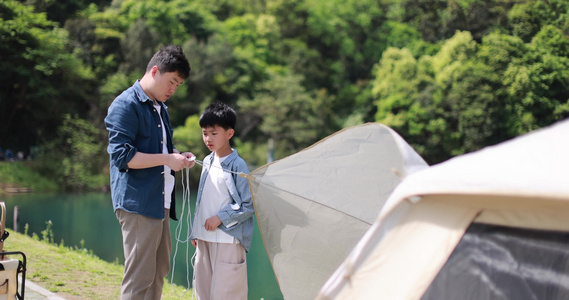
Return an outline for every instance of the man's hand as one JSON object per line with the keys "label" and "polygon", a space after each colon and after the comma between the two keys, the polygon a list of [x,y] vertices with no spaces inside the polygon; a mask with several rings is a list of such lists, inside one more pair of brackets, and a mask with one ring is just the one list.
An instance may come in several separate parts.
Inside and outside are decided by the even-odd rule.
{"label": "man's hand", "polygon": [[186,159],[190,162],[188,166],[190,168],[191,168],[195,165],[195,161],[196,157],[193,153],[189,152],[180,153],[187,158]]}
{"label": "man's hand", "polygon": [[181,170],[189,166],[190,165],[190,161],[185,157],[187,156],[177,153],[171,153],[167,165],[169,168],[176,172]]}

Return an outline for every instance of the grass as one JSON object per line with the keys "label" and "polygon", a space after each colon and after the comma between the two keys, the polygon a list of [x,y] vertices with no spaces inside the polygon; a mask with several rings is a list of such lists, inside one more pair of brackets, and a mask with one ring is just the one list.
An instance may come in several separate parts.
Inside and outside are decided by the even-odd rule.
{"label": "grass", "polygon": [[[56,294],[68,300],[78,300],[119,299],[121,282],[124,266],[114,263],[107,262],[97,257],[90,250],[67,247],[53,243],[53,234],[49,228],[42,232],[41,238],[36,235],[32,237],[11,231],[9,238],[5,241],[3,251],[21,251],[27,256],[26,279],[31,281]],[[53,191],[58,190],[56,181],[41,176],[29,168],[26,162],[0,162],[0,194],[4,193],[11,188],[30,188],[36,191]],[[184,298],[191,299],[191,291],[187,292],[184,297],[185,287],[170,284],[166,279],[163,291],[162,299],[169,300]],[[9,258],[22,259],[20,255],[14,255]]]}
{"label": "grass", "polygon": [[[40,239],[37,235],[32,237],[10,231],[10,236],[5,242],[4,251],[22,251],[27,258],[26,278],[48,290],[68,300],[93,299],[118,299],[120,294],[120,286],[122,278],[123,266],[116,263],[109,263],[97,257],[87,250],[68,247],[51,243],[46,239]],[[162,299],[179,299],[184,293],[185,289],[177,285],[172,286],[167,280],[163,290]],[[190,299],[191,291],[188,291],[184,298]],[[20,255],[15,255],[10,258],[21,259]]]}
{"label": "grass", "polygon": [[28,167],[29,162],[24,161],[22,162],[17,161],[15,162],[10,162],[4,161],[0,163],[0,193],[2,193],[6,187],[10,187],[14,185],[33,189],[36,191],[54,191],[58,190],[57,184],[54,180],[42,176]]}

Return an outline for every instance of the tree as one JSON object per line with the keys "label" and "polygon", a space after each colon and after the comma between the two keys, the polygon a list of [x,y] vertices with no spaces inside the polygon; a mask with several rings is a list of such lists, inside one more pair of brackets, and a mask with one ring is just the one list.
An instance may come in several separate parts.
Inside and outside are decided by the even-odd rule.
{"label": "tree", "polygon": [[101,147],[101,141],[106,140],[106,133],[103,129],[95,127],[94,125],[82,118],[78,118],[77,116],[65,115],[63,123],[58,129],[56,138],[47,142],[44,146],[44,154],[37,158],[37,162],[34,168],[41,173],[45,174],[48,173],[55,178],[62,190],[85,191],[98,190],[108,185],[108,178],[109,174],[108,165],[108,158],[105,147]]}
{"label": "tree", "polygon": [[[187,118],[183,126],[179,126],[174,129],[174,134],[173,136],[174,144],[180,152],[187,151],[191,151],[195,155],[198,160],[203,160],[206,155],[209,154],[209,150],[204,145],[202,138],[202,131],[199,124],[199,115],[192,115]],[[190,171],[190,178],[193,184],[198,184],[200,176],[201,168],[192,168]]]}
{"label": "tree", "polygon": [[57,27],[55,23],[47,20],[45,13],[34,13],[32,7],[20,4],[16,1],[8,0],[0,3],[0,39],[0,68],[5,71],[0,74],[0,117],[3,121],[0,131],[0,139],[4,145],[27,151],[31,145],[39,145],[41,141],[53,138],[57,133],[53,130],[60,125],[66,113],[79,112],[85,117],[90,111],[89,101],[97,94],[92,94],[93,88],[92,73],[84,66],[69,47],[67,32]]}
{"label": "tree", "polygon": [[119,72],[130,73],[144,74],[149,60],[158,48],[159,44],[159,37],[157,32],[152,28],[147,26],[143,19],[137,19],[126,32],[120,42],[122,55],[124,57],[124,61],[120,65]]}
{"label": "tree", "polygon": [[190,2],[182,0],[167,1],[155,0],[140,1],[136,0],[124,0],[121,4],[118,13],[123,17],[126,22],[125,26],[129,27],[140,19],[145,20],[147,26],[151,28],[157,32],[161,44],[175,44],[182,45],[184,42],[193,37],[199,40],[206,40],[212,34],[217,23],[215,17],[208,11],[196,2]]}
{"label": "tree", "polygon": [[519,134],[548,125],[569,116],[569,92],[567,88],[569,84],[569,59],[568,54],[569,38],[563,34],[561,30],[550,25],[546,25],[541,29],[528,46],[528,51],[521,57],[510,64],[505,72],[503,80],[509,94],[516,106],[515,111],[518,112],[516,120],[512,127],[514,133]]}
{"label": "tree", "polygon": [[187,80],[187,95],[186,99],[170,104],[176,108],[172,110],[172,119],[187,118],[188,115],[199,114],[206,105],[216,100],[228,103],[236,103],[236,96],[227,89],[236,81],[239,76],[233,69],[236,60],[232,45],[218,33],[209,38],[207,43],[197,41],[196,39],[192,39],[186,42],[183,47],[187,55],[192,68],[191,75]]}
{"label": "tree", "polygon": [[325,125],[330,118],[331,114],[329,103],[325,101],[329,98],[309,94],[301,85],[302,77],[286,71],[282,73],[270,72],[270,79],[265,82],[258,84],[254,99],[241,99],[238,103],[241,111],[245,114],[250,114],[254,116],[250,121],[254,126],[258,126],[264,137],[263,142],[271,138],[275,141],[277,152],[277,157],[283,157],[310,145],[331,132],[327,132]]}
{"label": "tree", "polygon": [[568,104],[569,94],[566,87],[569,80],[567,49],[569,40],[558,28],[548,25],[542,28],[529,45],[525,44],[520,38],[496,32],[485,37],[481,44],[476,43],[468,32],[457,32],[453,38],[447,40],[434,56],[423,56],[416,61],[408,49],[390,49],[385,52],[376,70],[375,79],[372,83],[372,94],[377,102],[376,120],[391,126],[405,137],[429,163],[435,163],[503,141],[534,129],[549,125],[568,116]]}
{"label": "tree", "polygon": [[513,35],[520,37],[526,42],[530,42],[533,37],[546,25],[551,25],[561,30],[566,36],[569,32],[569,2],[562,0],[532,0],[516,3],[509,12],[508,18],[512,31]]}
{"label": "tree", "polygon": [[385,52],[378,68],[372,91],[376,97],[378,110],[376,116],[377,121],[392,127],[403,135],[421,154],[430,163],[440,162],[453,156],[476,150],[503,139],[501,127],[503,100],[496,91],[499,86],[499,77],[491,73],[491,69],[485,64],[476,60],[477,45],[468,32],[457,32],[454,37],[446,42],[437,54],[432,57],[426,56],[417,61],[408,50],[391,49]]}

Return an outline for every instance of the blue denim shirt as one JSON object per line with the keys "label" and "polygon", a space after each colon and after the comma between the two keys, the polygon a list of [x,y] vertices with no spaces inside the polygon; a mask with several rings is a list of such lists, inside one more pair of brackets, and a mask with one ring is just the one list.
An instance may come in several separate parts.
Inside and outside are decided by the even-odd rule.
{"label": "blue denim shirt", "polygon": [[[236,174],[228,172],[224,172],[224,177],[227,188],[231,198],[231,203],[219,211],[217,215],[223,223],[218,228],[226,233],[236,238],[244,247],[247,252],[249,251],[252,239],[254,227],[254,222],[253,217],[254,213],[254,209],[247,179]],[[223,169],[238,173],[249,174],[249,170],[246,163],[238,154],[235,149],[221,164]],[[203,166],[198,190],[193,227],[204,225],[202,224],[195,224],[203,190],[205,181],[207,177],[213,161],[214,153],[210,153],[203,161]],[[189,238],[194,240],[193,231]],[[233,224],[228,228],[226,225]]]}
{"label": "blue denim shirt", "polygon": [[[128,164],[138,150],[142,153],[162,153],[162,141],[163,141],[160,115],[153,105],[153,101],[145,94],[138,80],[115,99],[110,106],[104,122],[109,133],[109,144],[107,150],[110,156],[110,173],[111,193],[114,210],[119,209],[154,218],[164,218],[164,166],[160,166],[143,169],[129,169]],[[162,117],[167,137],[167,148],[169,153],[173,153],[172,132],[166,105],[161,102],[157,101],[161,107]],[[172,219],[177,220],[175,210],[175,192],[172,192],[170,215]],[[171,174],[175,176],[175,171]]]}

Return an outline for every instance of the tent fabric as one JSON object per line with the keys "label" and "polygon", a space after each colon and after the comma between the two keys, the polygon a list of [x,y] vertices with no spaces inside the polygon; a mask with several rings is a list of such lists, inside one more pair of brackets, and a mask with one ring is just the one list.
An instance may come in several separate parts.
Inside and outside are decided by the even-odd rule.
{"label": "tent fabric", "polygon": [[539,227],[543,229],[569,228],[569,154],[569,121],[566,120],[500,144],[454,158],[406,177],[390,196],[375,222],[358,243],[348,257],[328,280],[319,293],[317,299],[419,299],[426,291],[453,251],[472,222],[491,223],[526,228]]}
{"label": "tent fabric", "polygon": [[467,298],[480,300],[519,299],[569,299],[569,232],[557,231],[548,231],[473,223],[468,229],[453,253],[421,299],[426,300],[450,300]]}
{"label": "tent fabric", "polygon": [[387,198],[404,177],[429,166],[397,133],[388,127],[375,122],[363,125],[344,129],[297,153],[254,170],[247,176],[252,194],[257,218],[262,237],[280,288],[285,299],[313,299],[326,280],[347,256],[375,220]]}
{"label": "tent fabric", "polygon": [[540,129],[494,146],[487,147],[479,151],[459,156],[428,169],[428,173],[422,172],[406,178],[405,183],[401,188],[396,190],[383,210],[386,214],[400,199],[416,195],[435,193],[442,194],[461,193],[503,195],[518,195],[524,197],[530,196],[556,198],[566,201],[569,189],[569,156],[567,155],[569,148],[569,119],[557,123],[546,128]]}

